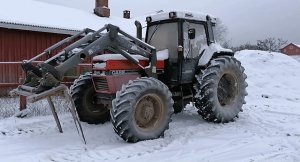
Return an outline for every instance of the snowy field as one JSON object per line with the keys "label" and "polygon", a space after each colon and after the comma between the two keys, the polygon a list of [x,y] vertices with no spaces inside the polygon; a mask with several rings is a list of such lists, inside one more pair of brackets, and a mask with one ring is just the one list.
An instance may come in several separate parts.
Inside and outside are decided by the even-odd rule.
{"label": "snowy field", "polygon": [[293,56],[294,59],[300,62],[300,56]]}
{"label": "snowy field", "polygon": [[246,70],[248,77],[247,81],[249,86],[247,90],[249,94],[246,99],[247,103],[236,122],[225,124],[214,124],[205,122],[190,104],[183,113],[173,115],[173,121],[170,125],[170,129],[165,132],[164,138],[131,144],[126,143],[115,134],[110,123],[102,125],[90,125],[83,123],[83,126],[87,141],[87,145],[83,145],[77,133],[70,114],[66,112],[69,104],[58,98],[55,104],[60,105],[59,116],[61,120],[64,132],[63,134],[58,133],[54,120],[47,108],[46,101],[30,105],[27,117],[21,119],[12,116],[18,105],[16,99],[0,99],[1,104],[0,131],[0,152],[1,162],[24,161],[32,162],[37,161],[82,161],[86,162],[93,161],[153,161],[192,162],[206,161],[221,162],[231,161],[242,162],[262,161],[281,162],[300,162],[300,156],[300,63],[293,59],[283,54],[258,51],[242,51],[235,55],[241,61]]}

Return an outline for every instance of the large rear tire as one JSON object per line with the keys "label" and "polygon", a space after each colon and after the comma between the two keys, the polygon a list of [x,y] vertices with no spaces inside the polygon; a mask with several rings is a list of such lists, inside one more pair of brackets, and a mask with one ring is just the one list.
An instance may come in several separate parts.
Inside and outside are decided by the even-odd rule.
{"label": "large rear tire", "polygon": [[134,143],[143,140],[147,140],[159,138],[161,136],[163,136],[165,130],[169,129],[169,123],[171,120],[171,115],[173,111],[173,102],[172,98],[171,93],[166,85],[160,81],[156,79],[152,78],[141,78],[129,82],[128,84],[122,86],[121,90],[117,92],[116,97],[112,102],[113,107],[111,110],[111,119],[115,132],[123,139],[128,142]]}
{"label": "large rear tire", "polygon": [[246,103],[244,99],[247,94],[246,91],[247,84],[245,80],[246,76],[244,73],[244,69],[241,64],[236,58],[229,56],[223,56],[215,59],[211,60],[210,64],[202,73],[198,75],[199,91],[195,98],[195,106],[199,109],[198,112],[202,117],[204,119],[209,122],[222,123],[226,123],[234,120],[242,110],[242,105]]}
{"label": "large rear tire", "polygon": [[100,95],[101,94],[97,94],[94,88],[92,80],[92,75],[90,74],[85,74],[87,75],[82,75],[77,79],[75,80],[73,84],[70,88],[70,92],[75,104],[78,115],[81,121],[86,122],[90,124],[98,124],[103,123],[110,120],[109,106],[99,103],[96,102],[96,97]]}

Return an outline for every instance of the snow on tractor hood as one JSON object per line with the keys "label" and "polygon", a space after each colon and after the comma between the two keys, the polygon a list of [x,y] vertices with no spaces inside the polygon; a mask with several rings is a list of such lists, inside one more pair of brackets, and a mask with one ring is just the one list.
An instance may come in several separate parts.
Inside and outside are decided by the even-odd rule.
{"label": "snow on tractor hood", "polygon": [[[102,54],[104,55],[95,56],[93,59],[93,61],[100,61],[117,60],[128,60],[121,54]],[[169,57],[169,53],[168,49],[166,49],[164,50],[158,51],[157,54],[157,60],[160,61],[167,60]],[[149,59],[140,55],[131,55],[132,57],[138,61],[139,60],[147,60]]]}
{"label": "snow on tractor hood", "polygon": [[208,46],[207,45],[202,47],[200,51],[200,53],[203,53],[198,63],[198,66],[205,66],[210,60],[215,53],[232,53],[234,52],[230,49],[223,48],[220,44],[216,43],[213,43]]}

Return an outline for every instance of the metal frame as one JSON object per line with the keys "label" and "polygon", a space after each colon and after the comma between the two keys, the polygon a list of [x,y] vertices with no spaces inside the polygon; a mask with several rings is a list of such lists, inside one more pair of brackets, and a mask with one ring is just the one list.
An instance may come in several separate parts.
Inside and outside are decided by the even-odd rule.
{"label": "metal frame", "polygon": [[[43,64],[47,64],[46,68],[53,67],[51,73],[56,79],[61,80],[66,72],[71,68],[75,67],[86,59],[97,55],[101,52],[107,49],[113,50],[121,54],[130,61],[144,69],[147,75],[152,77],[157,78],[157,74],[156,65],[157,63],[156,48],[146,43],[139,39],[134,37],[123,31],[118,27],[107,23],[104,27],[97,31],[94,31],[90,29],[86,29],[75,35],[67,38],[50,47],[40,54],[26,62],[27,64],[32,62],[58,48],[76,39],[85,34],[85,36],[65,48],[60,52],[54,56],[44,62],[41,67],[43,68]],[[129,52],[141,55],[148,58],[151,62],[150,67],[144,67],[135,59],[129,54]],[[80,49],[80,51],[74,52],[72,50],[76,48]],[[108,33],[101,33],[107,29]],[[55,63],[59,60],[59,64]],[[61,60],[62,56],[65,59]],[[44,69],[45,71],[49,71],[47,69]]]}
{"label": "metal frame", "polygon": [[69,107],[69,111],[71,112],[74,122],[76,128],[79,135],[82,139],[85,145],[86,143],[85,137],[84,135],[76,109],[75,104],[70,94],[69,95],[69,90],[67,86],[65,85],[60,85],[47,91],[37,94],[34,93],[34,89],[35,88],[22,85],[21,84],[18,88],[10,92],[12,96],[16,95],[25,96],[27,99],[27,101],[33,103],[43,99],[47,99],[49,105],[57,126],[60,133],[63,133],[62,127],[60,122],[56,111],[55,106],[51,98],[51,96],[61,94],[66,97],[66,99],[70,101],[71,103],[71,107]]}

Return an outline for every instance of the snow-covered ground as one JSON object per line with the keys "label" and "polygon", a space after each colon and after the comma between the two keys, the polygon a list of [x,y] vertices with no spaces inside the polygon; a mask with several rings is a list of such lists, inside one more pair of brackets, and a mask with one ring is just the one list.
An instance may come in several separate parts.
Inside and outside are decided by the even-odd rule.
{"label": "snow-covered ground", "polygon": [[294,59],[300,62],[300,56],[292,56]]}
{"label": "snow-covered ground", "polygon": [[[283,54],[258,51],[241,51],[235,55],[242,63],[246,70],[248,77],[247,81],[249,85],[247,103],[236,122],[225,124],[214,124],[205,122],[191,105],[182,113],[173,116],[173,121],[170,125],[170,129],[166,131],[164,138],[131,144],[125,142],[115,134],[110,123],[102,125],[90,125],[83,123],[83,126],[87,141],[87,145],[83,145],[78,136],[70,114],[66,113],[68,103],[55,102],[61,109],[59,116],[62,122],[64,134],[58,133],[53,117],[47,113],[38,116],[32,115],[21,119],[16,117],[0,118],[0,161],[6,162],[17,161],[86,161],[170,161],[181,162],[218,161],[222,162],[227,161],[245,162],[256,161],[266,161],[279,162],[300,161],[300,64],[295,60]],[[10,104],[8,99],[2,99],[1,109],[6,106],[7,111],[9,107],[16,109],[17,104]],[[46,109],[46,105],[42,102],[32,106],[29,113],[35,109]]]}

